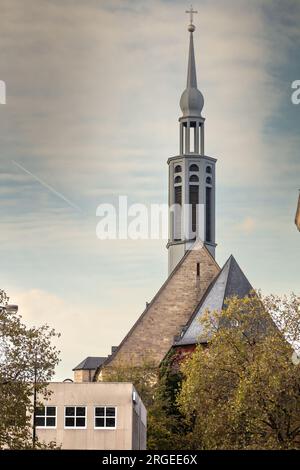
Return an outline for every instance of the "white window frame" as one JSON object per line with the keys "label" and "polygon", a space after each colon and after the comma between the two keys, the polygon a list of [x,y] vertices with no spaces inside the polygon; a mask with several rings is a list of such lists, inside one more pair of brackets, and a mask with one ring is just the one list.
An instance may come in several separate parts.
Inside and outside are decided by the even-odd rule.
{"label": "white window frame", "polygon": [[[113,405],[97,405],[95,406],[94,407],[94,430],[113,430],[117,429],[117,406]],[[96,426],[96,418],[103,418],[100,416],[96,416],[96,408],[104,408],[104,414],[103,419],[104,417],[104,421],[106,424],[106,417],[107,419],[106,412],[106,408],[114,408],[115,410],[115,417],[114,415],[115,421],[115,425],[114,427],[110,427],[104,426],[102,427]],[[108,418],[113,418],[110,416],[108,416]]]}
{"label": "white window frame", "polygon": [[[71,429],[82,430],[87,429],[87,407],[84,405],[68,405],[64,407],[64,429],[66,430]],[[84,418],[85,420],[85,426],[76,426],[76,418]],[[75,412],[74,416],[67,416],[66,413],[66,409],[69,408],[75,408]],[[85,410],[85,415],[83,416],[77,416],[76,411],[77,408],[84,408]],[[73,418],[74,420],[74,426],[66,426],[66,418]]]}
{"label": "white window frame", "polygon": [[[41,415],[37,414],[37,409],[35,412],[33,417],[34,421],[34,425],[36,429],[56,429],[57,425],[57,407],[52,405],[43,405],[45,406],[38,407],[36,408],[44,408],[45,410],[45,415]],[[45,419],[45,425],[43,426],[39,425],[35,425],[35,419],[37,418],[43,418]],[[51,418],[55,418],[55,426],[49,426],[46,424],[47,422],[47,417]],[[55,410],[55,415],[51,415],[47,416],[47,408],[54,408]]]}

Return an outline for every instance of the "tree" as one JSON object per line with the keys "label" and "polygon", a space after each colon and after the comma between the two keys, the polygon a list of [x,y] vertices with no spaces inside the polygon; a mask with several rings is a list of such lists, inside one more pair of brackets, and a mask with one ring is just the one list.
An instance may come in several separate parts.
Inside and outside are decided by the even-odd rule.
{"label": "tree", "polygon": [[22,323],[20,315],[6,308],[9,299],[4,291],[0,290],[0,338],[0,449],[5,448],[15,449],[35,447],[41,447],[43,445],[32,439],[31,416],[33,412],[33,396],[35,391],[39,397],[46,398],[49,394],[46,386],[54,374],[55,367],[59,361],[59,352],[52,342],[54,338],[60,336],[47,325],[29,328]]}
{"label": "tree", "polygon": [[181,366],[183,377],[182,387],[177,397],[178,406],[192,430],[188,437],[190,448],[197,449],[300,449],[300,366],[292,358],[293,349],[290,345],[300,341],[300,298],[294,295],[282,298],[274,296],[262,297],[260,293],[253,294],[243,299],[235,297],[227,301],[226,308],[220,312],[207,312],[203,321],[205,327],[210,337],[208,349],[198,345],[194,353]]}
{"label": "tree", "polygon": [[150,358],[145,357],[142,363],[139,367],[131,365],[131,362],[125,363],[123,362],[116,365],[112,368],[106,367],[102,373],[102,379],[106,381],[132,382],[143,401],[147,409],[147,449],[164,450],[183,449],[185,444],[185,427],[182,423],[182,417],[178,410],[175,401],[177,391],[180,378],[179,374],[173,374],[171,368],[172,360],[170,352],[159,368]]}

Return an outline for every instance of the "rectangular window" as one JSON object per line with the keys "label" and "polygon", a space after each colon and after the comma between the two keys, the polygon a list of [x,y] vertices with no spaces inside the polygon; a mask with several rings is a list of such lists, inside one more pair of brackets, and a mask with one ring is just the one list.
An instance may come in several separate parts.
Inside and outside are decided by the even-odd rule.
{"label": "rectangular window", "polygon": [[86,426],[86,407],[82,406],[68,406],[66,407],[65,408],[65,428],[85,428]]}
{"label": "rectangular window", "polygon": [[173,214],[174,234],[174,240],[180,240],[181,238],[181,217],[182,197],[182,187],[181,185],[179,186],[175,186],[174,191],[175,192],[174,197],[175,206]]}
{"label": "rectangular window", "polygon": [[56,426],[56,407],[52,406],[46,406],[44,407],[40,407],[36,409],[35,414],[35,425],[36,427],[51,428],[55,428]]}
{"label": "rectangular window", "polygon": [[97,406],[99,407],[95,407],[95,426],[94,424],[95,429],[115,429],[116,427],[116,407],[110,406]]}
{"label": "rectangular window", "polygon": [[206,240],[207,242],[211,242],[212,233],[211,232],[211,187],[206,187]]}
{"label": "rectangular window", "polygon": [[189,204],[191,205],[192,217],[192,232],[195,233],[197,228],[197,206],[199,202],[199,186],[195,185],[190,185],[189,194]]}
{"label": "rectangular window", "polygon": [[175,186],[175,204],[177,204],[181,205],[182,203],[182,186]]}

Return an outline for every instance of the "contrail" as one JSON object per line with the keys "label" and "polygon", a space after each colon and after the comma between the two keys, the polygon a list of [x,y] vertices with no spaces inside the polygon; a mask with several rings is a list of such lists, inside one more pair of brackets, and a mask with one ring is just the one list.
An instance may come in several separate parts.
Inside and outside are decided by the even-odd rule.
{"label": "contrail", "polygon": [[28,170],[18,163],[16,161],[12,160],[12,162],[26,173],[32,177],[37,181],[43,186],[53,193],[65,202],[71,207],[80,212],[82,212],[82,209],[68,199],[61,193],[57,191],[51,186],[36,176]]}

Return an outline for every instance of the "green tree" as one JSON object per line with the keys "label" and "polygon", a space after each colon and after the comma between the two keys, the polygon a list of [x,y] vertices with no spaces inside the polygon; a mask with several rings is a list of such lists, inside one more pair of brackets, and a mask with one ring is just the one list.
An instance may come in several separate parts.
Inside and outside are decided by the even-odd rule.
{"label": "green tree", "polygon": [[[33,411],[33,404],[34,382],[36,382],[36,392],[39,397],[47,398],[48,394],[47,385],[53,376],[55,368],[59,361],[59,351],[52,343],[54,338],[60,336],[46,325],[36,328],[37,327],[28,328],[22,323],[20,315],[6,308],[9,299],[4,291],[0,289],[0,422],[0,449],[4,448],[17,449],[32,447],[32,431],[30,415]],[[35,442],[33,447],[43,447],[41,443]]]}
{"label": "green tree", "polygon": [[172,368],[172,353],[170,353],[158,368],[151,359],[145,358],[139,367],[133,366],[130,362],[126,363],[120,363],[112,368],[103,369],[102,379],[106,381],[121,381],[132,382],[143,401],[147,409],[147,448],[157,450],[167,450],[180,449],[184,448],[185,442],[185,431],[186,427],[181,415],[176,405],[175,399],[180,381],[180,374],[173,373]]}
{"label": "green tree", "polygon": [[254,294],[242,299],[235,297],[228,300],[226,308],[220,312],[207,312],[203,321],[205,327],[210,337],[208,348],[198,346],[193,354],[182,364],[183,382],[177,397],[177,403],[191,429],[187,437],[190,448],[197,449],[300,449],[300,367],[292,357],[293,350],[289,342],[299,342],[300,320],[299,298],[293,294],[289,297],[263,296]]}

